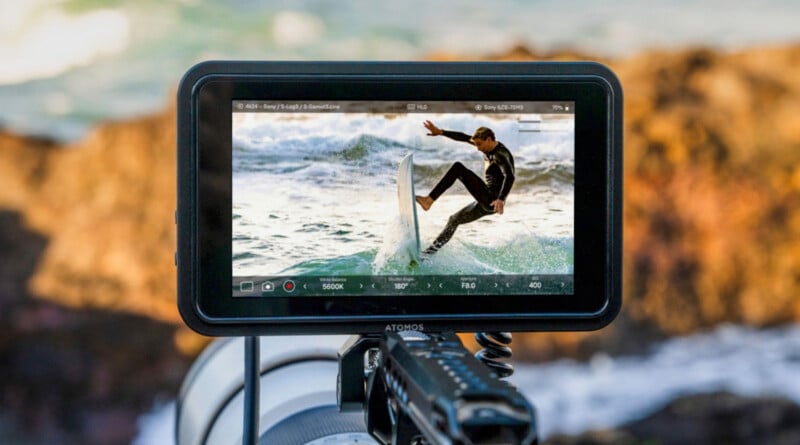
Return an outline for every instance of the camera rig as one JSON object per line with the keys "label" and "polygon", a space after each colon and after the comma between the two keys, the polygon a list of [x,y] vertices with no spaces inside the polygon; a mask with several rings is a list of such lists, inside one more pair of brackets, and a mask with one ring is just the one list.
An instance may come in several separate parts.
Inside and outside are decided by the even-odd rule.
{"label": "camera rig", "polygon": [[[260,335],[361,334],[348,340],[338,355],[337,405],[348,416],[361,409],[370,435],[384,444],[538,444],[534,408],[510,384],[500,379],[510,373],[510,366],[502,361],[510,352],[506,335],[478,334],[478,342],[487,349],[474,358],[452,331],[554,331],[599,329],[613,321],[621,306],[622,178],[622,88],[613,72],[600,64],[581,62],[523,63],[349,62],[260,62],[214,61],[197,64],[182,79],[178,94],[178,253],[178,308],[187,325],[204,335],[245,337],[244,413],[243,444],[285,442],[259,439]],[[406,286],[390,288],[393,299],[373,289],[386,278],[369,271],[370,287],[354,280],[352,289],[326,288],[311,280],[309,293],[295,292],[296,276],[276,274],[282,267],[249,273],[234,262],[235,214],[233,181],[241,171],[234,168],[236,117],[249,107],[320,103],[336,105],[355,104],[371,110],[413,106],[389,114],[407,116],[419,104],[442,105],[441,113],[448,116],[486,114],[485,104],[520,105],[525,112],[513,119],[520,133],[540,133],[541,113],[568,120],[569,162],[568,194],[561,197],[575,215],[564,238],[566,258],[555,271],[565,279],[551,290],[539,279],[550,270],[510,269],[500,274],[508,291],[463,285],[475,277],[439,271],[432,275],[441,285],[453,280],[463,286],[433,297],[426,289],[412,292]],[[391,323],[412,320],[424,322],[426,331],[399,332]],[[187,414],[186,430],[192,431],[189,414],[204,403],[184,403],[180,414]],[[283,278],[285,293],[276,295],[270,281]],[[260,279],[270,283],[261,295],[251,292]],[[336,117],[338,124],[352,122],[356,111]],[[334,356],[325,356],[325,371],[335,372]],[[334,272],[335,278],[362,276],[356,271]],[[287,374],[293,372],[296,363],[277,362]],[[232,388],[236,395],[243,391],[238,374]],[[485,299],[464,296],[501,296],[487,305]],[[187,387],[201,387],[192,374]],[[207,418],[216,418],[221,412],[206,410]],[[311,386],[309,373],[299,386]],[[259,122],[284,122],[274,116]],[[327,195],[330,186],[310,198]],[[218,396],[225,403],[239,398]],[[384,120],[383,112],[367,114]],[[208,431],[192,437],[210,437]],[[220,435],[231,431],[220,426]],[[311,422],[320,423],[317,413]]]}
{"label": "camera rig", "polygon": [[382,444],[538,444],[534,408],[511,384],[500,379],[500,375],[471,354],[454,333],[424,333],[417,331],[404,331],[397,333],[387,331],[378,335],[351,336],[339,352],[339,372],[337,384],[337,401],[341,411],[364,410],[368,433]]}

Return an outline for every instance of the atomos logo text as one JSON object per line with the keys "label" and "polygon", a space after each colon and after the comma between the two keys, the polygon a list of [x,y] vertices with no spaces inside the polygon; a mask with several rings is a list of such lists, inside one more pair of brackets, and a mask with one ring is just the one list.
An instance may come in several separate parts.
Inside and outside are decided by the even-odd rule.
{"label": "atomos logo text", "polygon": [[399,324],[387,324],[385,330],[386,331],[398,332],[405,331],[424,331],[424,327],[423,323],[411,323],[403,324],[397,323]]}

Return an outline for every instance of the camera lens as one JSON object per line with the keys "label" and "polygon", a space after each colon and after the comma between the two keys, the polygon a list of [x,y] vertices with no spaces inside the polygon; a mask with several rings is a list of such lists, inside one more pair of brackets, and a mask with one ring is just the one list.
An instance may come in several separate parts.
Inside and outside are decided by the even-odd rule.
{"label": "camera lens", "polygon": [[[362,413],[339,413],[336,402],[337,353],[347,336],[296,336],[292,337],[262,337],[260,343],[260,444],[368,444],[375,443],[366,432]],[[244,338],[228,338],[213,342],[195,362],[184,381],[179,395],[176,422],[177,445],[207,445],[236,442],[241,439],[243,422]]]}

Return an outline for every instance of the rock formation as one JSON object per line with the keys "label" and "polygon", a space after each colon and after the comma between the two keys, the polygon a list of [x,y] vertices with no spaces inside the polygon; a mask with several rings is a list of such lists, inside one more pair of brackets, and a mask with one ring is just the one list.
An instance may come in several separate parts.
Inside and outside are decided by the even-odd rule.
{"label": "rock formation", "polygon": [[[0,421],[19,412],[26,418],[11,420],[25,434],[35,431],[50,444],[59,432],[86,439],[81,443],[126,443],[135,429],[132,419],[159,394],[174,394],[188,363],[206,341],[182,328],[175,304],[176,280],[173,258],[176,237],[173,222],[176,195],[175,110],[172,105],[163,112],[129,121],[102,123],[81,141],[65,145],[39,138],[0,133],[0,319],[5,329],[0,337]],[[562,355],[589,355],[599,347],[616,353],[644,349],[651,340],[731,322],[762,326],[800,321],[800,45],[721,53],[706,49],[646,53],[623,60],[603,60],[618,73],[625,91],[624,311],[612,327],[597,333],[519,335],[515,349],[517,357],[544,358]],[[540,55],[521,46],[493,59],[529,60],[590,58],[570,53]],[[122,424],[120,437],[91,436],[92,424]]]}

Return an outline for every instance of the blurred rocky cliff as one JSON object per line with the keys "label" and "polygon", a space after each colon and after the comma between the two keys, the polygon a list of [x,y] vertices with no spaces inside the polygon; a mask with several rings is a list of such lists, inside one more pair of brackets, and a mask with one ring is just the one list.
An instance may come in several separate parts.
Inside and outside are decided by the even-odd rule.
{"label": "blurred rocky cliff", "polygon": [[0,325],[0,441],[5,443],[92,444],[128,444],[135,435],[137,418],[159,401],[172,400],[193,356],[180,349],[179,319],[175,309],[175,273],[171,260],[175,237],[171,216],[175,198],[174,113],[169,112],[131,122],[104,124],[75,146],[61,146],[45,139],[0,134]]}
{"label": "blurred rocky cliff", "polygon": [[[175,109],[171,105],[164,112],[130,121],[103,123],[78,143],[63,145],[44,139],[0,132],[0,320],[4,327],[0,340],[0,429],[12,413],[26,413],[23,430],[65,431],[87,443],[127,443],[135,430],[135,409],[147,409],[157,395],[173,396],[188,364],[206,341],[184,329],[176,309],[176,279],[173,261],[176,239],[173,217],[176,196]],[[763,326],[800,321],[800,45],[721,53],[706,49],[648,53],[621,60],[602,60],[618,74],[625,90],[625,167],[624,294],[623,313],[609,329],[589,334],[541,334],[518,337],[515,354],[523,358],[547,358],[562,354],[585,356],[600,348],[619,353],[639,350],[652,340],[729,322]],[[594,59],[578,53],[538,54],[524,47],[492,58],[510,60]],[[120,434],[96,432],[113,420],[120,426]]]}
{"label": "blurred rocky cliff", "polygon": [[[723,323],[740,323],[760,327],[800,321],[800,46],[785,47],[763,48],[729,54],[698,48],[675,52],[649,52],[624,60],[598,60],[611,66],[622,82],[625,97],[624,262],[622,314],[609,329],[589,334],[534,335],[522,339],[535,348],[528,352],[537,358],[565,352],[580,355],[590,354],[598,348],[621,352],[640,349],[656,338],[687,333]],[[536,55],[523,47],[495,57],[500,60],[593,59],[581,54]]]}

